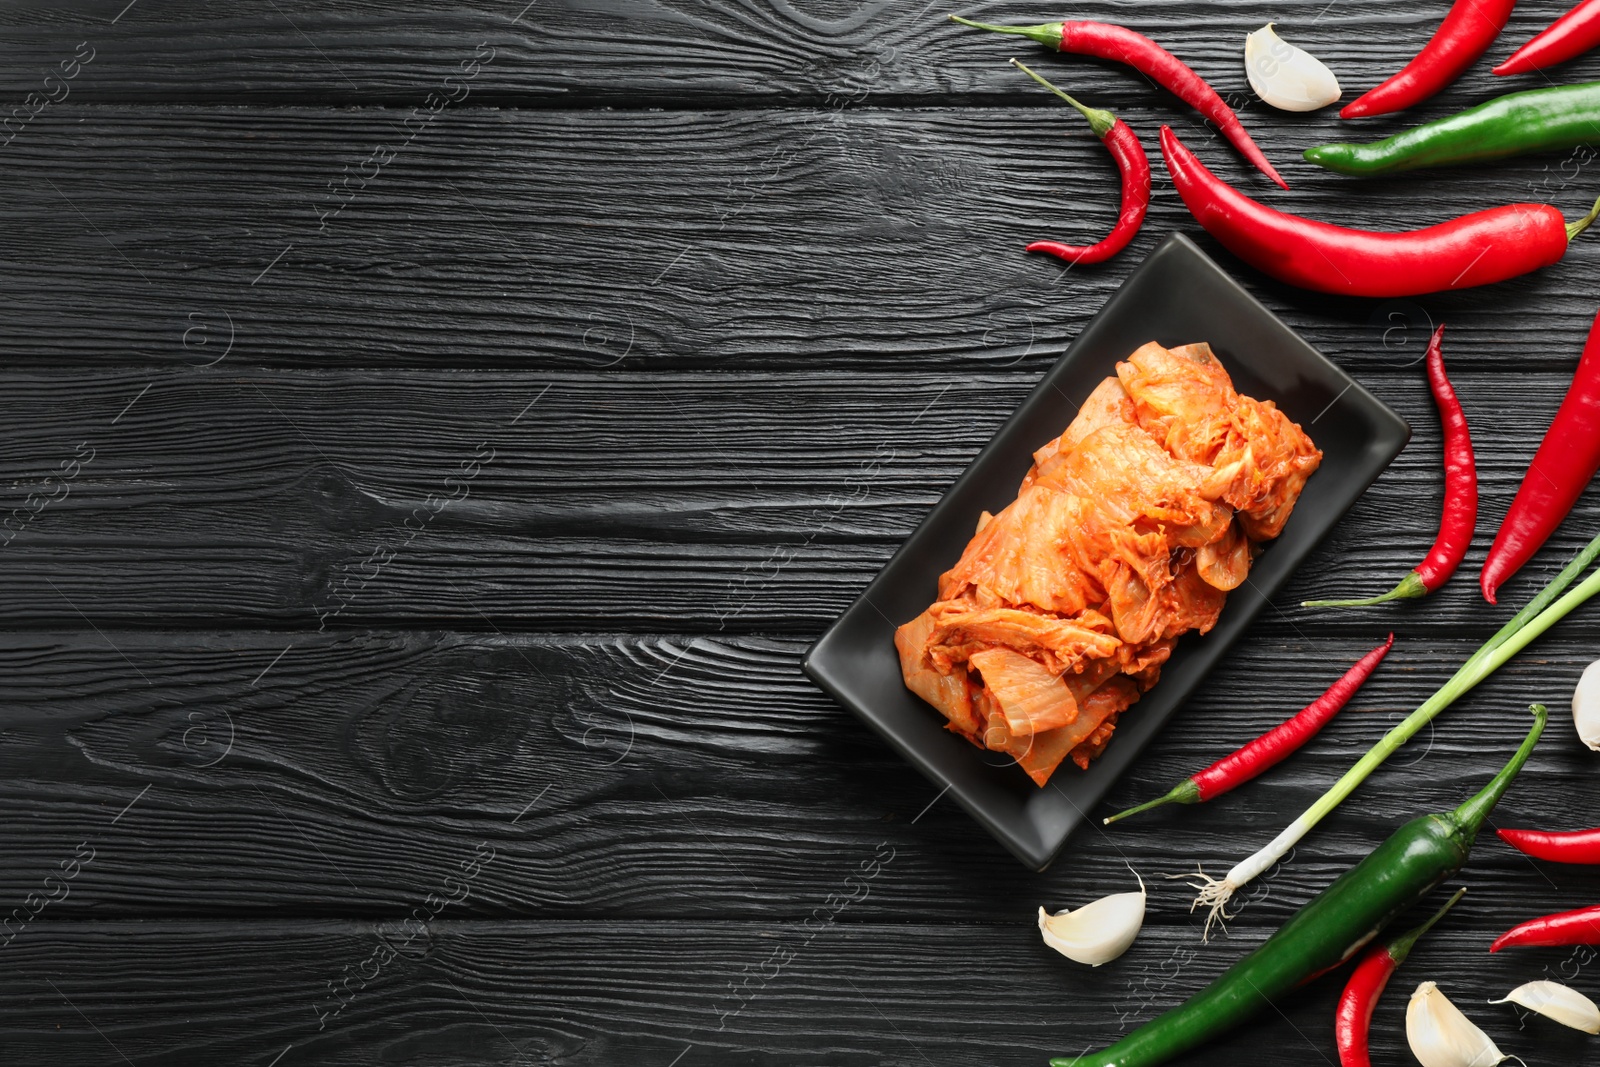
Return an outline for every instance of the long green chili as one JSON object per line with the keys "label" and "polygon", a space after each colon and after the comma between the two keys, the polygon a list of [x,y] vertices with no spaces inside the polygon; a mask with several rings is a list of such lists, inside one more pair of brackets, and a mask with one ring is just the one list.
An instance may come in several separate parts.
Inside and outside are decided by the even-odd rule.
{"label": "long green chili", "polygon": [[1528,759],[1547,722],[1548,712],[1543,705],[1533,705],[1535,723],[1511,761],[1477,794],[1452,812],[1424,815],[1401,826],[1389,838],[1305,906],[1265,942],[1182,1005],[1157,1018],[1103,1050],[1082,1056],[1051,1059],[1052,1067],[1152,1067],[1188,1051],[1241,1022],[1305,982],[1345,961],[1403,912],[1464,865],[1481,825]]}
{"label": "long green chili", "polygon": [[1339,143],[1316,146],[1303,153],[1306,159],[1326,168],[1348,174],[1370,176],[1425,167],[1488,160],[1543,151],[1561,150],[1589,143],[1600,144],[1600,82],[1537,89],[1504,95],[1462,112],[1408,129],[1378,141],[1363,144]]}

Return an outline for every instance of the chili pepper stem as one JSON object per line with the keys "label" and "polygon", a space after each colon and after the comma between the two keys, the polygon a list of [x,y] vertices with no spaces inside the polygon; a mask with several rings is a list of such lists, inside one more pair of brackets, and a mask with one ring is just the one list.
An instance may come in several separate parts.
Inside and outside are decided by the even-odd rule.
{"label": "chili pepper stem", "polygon": [[1504,794],[1529,757],[1543,730],[1548,719],[1548,710],[1544,704],[1532,704],[1530,710],[1537,720],[1517,752],[1501,771],[1477,794],[1456,809],[1454,815],[1469,836],[1475,836],[1482,824]]}
{"label": "chili pepper stem", "polygon": [[1120,812],[1104,819],[1102,825],[1108,825],[1127,817],[1172,802],[1187,804],[1198,803],[1201,799],[1199,787],[1192,778],[1184,780],[1163,796],[1146,802]]}
{"label": "chili pepper stem", "polygon": [[1364,599],[1328,600],[1304,601],[1301,606],[1309,608],[1322,607],[1358,607],[1371,606],[1395,600],[1423,597],[1428,591],[1417,571],[1411,571],[1394,588],[1384,594]]}
{"label": "chili pepper stem", "polygon": [[1041,85],[1075,108],[1089,123],[1096,137],[1104,138],[1116,122],[1116,116],[1109,111],[1087,107],[1013,57],[1009,62]]}
{"label": "chili pepper stem", "polygon": [[1025,36],[1039,43],[1056,50],[1060,49],[1063,27],[1061,22],[1049,23],[1027,26],[1005,26],[974,21],[953,14],[948,16],[951,21],[971,27],[993,32]]}
{"label": "chili pepper stem", "polygon": [[1569,242],[1585,231],[1600,215],[1600,198],[1597,199],[1590,210],[1579,219],[1566,224],[1567,235]]}
{"label": "chili pepper stem", "polygon": [[1457,889],[1453,895],[1425,922],[1390,942],[1388,951],[1392,959],[1398,964],[1405,961],[1419,939],[1441,920],[1466,893],[1466,886]]}

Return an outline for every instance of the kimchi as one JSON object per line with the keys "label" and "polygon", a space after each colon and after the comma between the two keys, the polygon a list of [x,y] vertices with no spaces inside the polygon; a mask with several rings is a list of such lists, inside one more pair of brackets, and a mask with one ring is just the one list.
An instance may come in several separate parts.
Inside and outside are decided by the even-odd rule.
{"label": "kimchi", "polygon": [[1105,750],[1121,715],[1155,684],[1179,637],[1213,628],[1229,592],[1244,581],[1261,543],[1278,536],[1322,455],[1304,431],[1271,403],[1240,395],[1206,343],[1167,349],[1153,342],[1140,347],[1092,392],[1064,433],[1037,450],[1013,501],[997,514],[983,513],[961,559],[939,579],[938,599],[894,635],[906,686],[944,715],[948,728],[981,747],[1009,754],[1040,787],[1068,757],[1082,769]]}

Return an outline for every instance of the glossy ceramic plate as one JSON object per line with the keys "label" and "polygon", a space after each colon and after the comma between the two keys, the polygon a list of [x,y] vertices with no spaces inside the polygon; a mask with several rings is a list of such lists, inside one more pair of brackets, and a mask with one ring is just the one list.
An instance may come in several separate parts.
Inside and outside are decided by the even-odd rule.
{"label": "glossy ceramic plate", "polygon": [[[1185,237],[1175,234],[1150,255],[1100,311],[857,600],[811,648],[803,665],[809,676],[885,738],[895,749],[957,801],[1027,865],[1042,870],[1054,858],[1070,834],[1189,696],[1299,564],[1406,444],[1411,430],[1403,420],[1282,323]],[[1245,584],[1232,592],[1213,631],[1183,636],[1156,685],[1124,715],[1106,752],[1086,772],[1065,761],[1044,788],[1037,787],[1005,754],[986,752],[945,729],[943,716],[904,687],[892,637],[895,626],[916,616],[935,598],[938,577],[960,557],[982,510],[998,511],[1012,500],[1036,448],[1062,433],[1089,392],[1138,346],[1153,339],[1167,346],[1208,341],[1243,394],[1274,401],[1309,433],[1325,455],[1279,539],[1268,543]]]}

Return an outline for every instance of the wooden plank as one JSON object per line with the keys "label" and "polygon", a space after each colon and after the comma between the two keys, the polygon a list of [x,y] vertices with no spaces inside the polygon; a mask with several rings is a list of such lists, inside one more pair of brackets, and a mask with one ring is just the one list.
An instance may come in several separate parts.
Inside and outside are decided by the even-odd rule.
{"label": "wooden plank", "polygon": [[[0,618],[5,627],[253,625],[338,628],[399,622],[509,628],[816,633],[850,603],[1033,385],[1031,370],[989,374],[484,372],[227,370],[225,366],[157,372],[7,372],[0,390],[0,416],[9,428],[0,455],[15,480],[0,493],[0,579],[9,591]],[[1307,613],[1291,606],[1313,595],[1373,589],[1405,573],[1432,541],[1439,505],[1438,422],[1416,367],[1363,376],[1416,427],[1416,439],[1277,600],[1299,628],[1367,626],[1358,615]],[[1426,605],[1395,609],[1419,633],[1488,633],[1511,609],[1486,610],[1473,585],[1476,566],[1533,450],[1533,427],[1545,424],[1565,386],[1565,372],[1526,372],[1506,391],[1501,373],[1466,368],[1455,375],[1473,420],[1484,493],[1479,543],[1458,580]],[[1531,575],[1559,566],[1600,521],[1600,496],[1590,493]],[[1532,594],[1535,576],[1507,587],[1510,606]],[[50,481],[76,464],[76,479]]]}
{"label": "wooden plank", "polygon": [[[492,5],[381,0],[353,9],[289,0],[262,7],[246,3],[128,5],[126,0],[97,0],[68,14],[42,0],[7,5],[0,86],[13,104],[30,92],[62,92],[44,79],[87,38],[96,56],[68,85],[71,100],[273,103],[419,103],[483,43],[496,51],[473,85],[475,96],[502,105],[636,105],[642,98],[684,106],[804,103],[840,106],[872,101],[986,103],[1034,96],[1003,60],[1037,45],[991,37],[945,22],[951,10],[991,22],[1040,17],[1004,4],[931,5],[922,0],[840,0],[836,3],[743,5],[734,0],[636,4],[607,0],[500,0]],[[1275,117],[1251,96],[1242,67],[1243,36],[1285,13],[1264,0],[1228,0],[1207,4],[1205,16],[1174,0],[1133,5],[1107,0],[1085,0],[1069,16],[1123,23],[1161,40],[1264,126]],[[1351,98],[1395,72],[1425,43],[1440,18],[1439,10],[1348,0],[1331,7],[1309,8],[1283,24],[1283,33],[1330,64]],[[1136,74],[1074,59],[1061,64],[1076,89],[1118,105],[1158,98]],[[1507,89],[1480,63],[1436,105],[1454,108]],[[1496,62],[1552,19],[1549,9],[1517,11],[1490,57]],[[1562,69],[1558,77],[1575,82],[1600,75],[1592,56]]]}
{"label": "wooden plank", "polygon": [[[766,638],[215,632],[200,634],[108,631],[8,636],[0,650],[0,849],[0,914],[18,906],[82,843],[96,854],[51,917],[241,915],[403,916],[483,847],[495,854],[455,917],[800,918],[880,846],[895,854],[893,869],[851,913],[859,920],[967,922],[980,899],[985,921],[1024,922],[1038,904],[1087,900],[1097,886],[1125,883],[1130,862],[1172,908],[1189,894],[1160,876],[1203,865],[1219,872],[1267,840],[1392,723],[1437,687],[1472,648],[1468,640],[1402,638],[1356,702],[1291,764],[1236,795],[1196,808],[1172,808],[1104,830],[1087,826],[1046,876],[1026,872],[955,805],[799,674],[804,641]],[[1600,636],[1593,614],[1572,621],[1483,686],[1375,776],[1268,881],[1249,907],[1278,921],[1413,814],[1452,807],[1501,763],[1525,730],[1527,702],[1542,699],[1557,710],[1548,738],[1496,817],[1497,825],[1577,823],[1596,797],[1590,757],[1560,710]],[[1381,618],[1353,637],[1303,636],[1274,619],[1260,623],[1109,798],[1103,814],[1164,791],[1170,784],[1301,707],[1383,634]],[[1526,860],[1486,837],[1469,871],[1477,904],[1519,914],[1531,886],[1582,897],[1586,871],[1548,867],[1537,878]]]}
{"label": "wooden plank", "polygon": [[[592,0],[422,10],[418,5],[131,5],[111,0],[82,16],[37,4],[0,13],[0,88],[17,100],[86,38],[99,49],[70,90],[0,150],[0,186],[11,208],[0,257],[9,302],[1,408],[6,513],[48,502],[0,554],[0,847],[0,906],[28,910],[71,869],[70,890],[10,940],[0,1024],[16,1062],[661,1062],[1029,1062],[1106,1040],[1199,987],[1408,815],[1452,804],[1515,743],[1528,699],[1561,703],[1600,635],[1589,610],[1483,688],[1359,793],[1247,902],[1229,941],[1200,947],[1184,889],[1160,879],[1180,852],[1216,871],[1265,838],[1440,680],[1496,621],[1463,578],[1429,605],[1323,619],[1288,607],[1302,596],[1396,577],[1418,557],[1437,509],[1436,432],[1414,360],[1429,321],[1451,321],[1451,361],[1480,433],[1487,535],[1558,397],[1594,307],[1583,241],[1560,268],[1486,292],[1391,304],[1311,298],[1238,271],[1271,306],[1413,419],[1419,438],[1109,802],[1139,800],[1302,703],[1393,622],[1402,646],[1356,706],[1292,764],[1220,803],[1081,835],[1068,862],[1034,876],[797,673],[804,645],[861,587],[1141,254],[1188,221],[1166,188],[1136,249],[1108,270],[1069,273],[1016,252],[1025,237],[1108,224],[1110,168],[1094,140],[1000,62],[1014,43],[967,34],[906,3],[621,5]],[[1589,194],[1551,159],[1359,187],[1291,164],[1337,125],[1244,110],[1297,188],[1272,202],[1349,222],[1398,228],[1498,200],[1551,197],[1575,215]],[[1509,919],[1589,900],[1583,871],[1536,868],[1487,839],[1465,876],[1473,896],[1412,964],[1467,1006],[1563,963],[1566,953],[1488,960],[1478,950]],[[1102,972],[1072,968],[1039,947],[1030,915],[1127,884],[1126,861],[1152,880],[1152,922],[1131,956]],[[1431,15],[1358,0],[1284,31],[1336,64],[1352,88],[1377,81],[1427,36]],[[1185,7],[1090,4],[1084,16],[1135,20],[1237,92],[1237,36],[1279,13],[1251,0],[1204,20]],[[1501,824],[1593,807],[1591,761],[1559,718]],[[1330,1045],[1327,983],[1199,1060],[1299,1063]],[[1202,141],[1195,120],[1122,70],[1044,56],[1046,70],[1152,135],[1161,120]],[[401,122],[483,43],[496,51],[434,122]],[[888,846],[892,859],[815,940],[801,925]],[[1576,1063],[1578,1038],[1522,1041],[1499,1016],[1490,1027],[1508,1050]],[[382,936],[405,949],[319,1030]],[[1410,122],[1501,89],[1481,69]],[[1400,986],[1386,1003],[1378,1055],[1400,1057]],[[1261,188],[1220,145],[1201,150],[1228,177]],[[43,479],[74,458],[84,467],[61,500]],[[1597,516],[1587,500],[1557,547],[1569,551]],[[749,983],[785,944],[800,951],[776,976]],[[1506,40],[1544,19],[1524,11]]]}
{"label": "wooden plank", "polygon": [[[58,451],[65,460],[80,450],[69,438],[81,430],[92,458],[70,496],[25,525],[0,563],[23,583],[33,571],[46,616],[100,615],[300,614],[312,606],[346,622],[404,595],[417,612],[417,591],[356,566],[389,544],[398,571],[438,553],[470,553],[488,567],[478,536],[552,558],[562,551],[558,540],[588,545],[591,561],[609,551],[642,564],[616,581],[657,582],[647,568],[654,547],[662,569],[696,553],[724,557],[679,582],[700,584],[699,619],[738,612],[764,589],[782,588],[786,567],[754,568],[763,543],[790,543],[803,568],[842,559],[873,568],[887,544],[899,539],[1020,396],[1023,382],[999,376],[964,382],[830,376],[679,376],[635,381],[608,376],[457,375],[439,384],[418,376],[183,374],[146,381],[148,393],[130,376],[15,376],[5,395],[18,436],[19,510]],[[243,569],[232,575],[197,572],[196,588],[148,588],[139,583],[142,558],[156,565],[196,539],[215,546],[222,566]],[[483,579],[458,565],[434,596],[443,614],[472,619],[478,610],[459,601]],[[327,584],[300,603],[294,588],[308,543],[336,557],[320,565]],[[411,515],[423,499],[459,492],[453,474],[465,489],[459,508],[438,512],[438,528]],[[1388,510],[1375,503],[1373,524],[1392,529],[1398,515],[1410,514],[1413,538],[1429,519],[1400,499]],[[1411,482],[1432,480],[1432,459],[1414,449],[1395,474]],[[121,542],[105,538],[106,507],[123,513]],[[824,620],[849,592],[841,589],[808,616]],[[59,570],[63,555],[90,569],[83,581]],[[561,613],[606,610],[600,601],[555,605]],[[69,393],[82,404],[69,418],[54,399]],[[195,440],[231,441],[222,448],[194,451]],[[87,431],[78,425],[77,411],[99,413]],[[280,602],[261,604],[262,588],[279,590]],[[820,464],[796,468],[794,455],[816,456]],[[9,606],[14,618],[28,617],[21,597]],[[461,463],[480,465],[480,477],[466,479]],[[1492,470],[1494,438],[1480,446]],[[752,620],[768,621],[773,610],[761,605]],[[1530,388],[1527,403],[1554,403]],[[397,454],[390,444],[403,434],[409,447]],[[549,573],[528,572],[527,581],[548,582]],[[119,569],[129,592],[117,595]]]}
{"label": "wooden plank", "polygon": [[[0,412],[9,429],[0,454],[15,478],[0,497],[5,626],[234,624],[347,627],[392,622],[555,629],[817,633],[854,598],[1032,386],[1032,371],[984,374],[738,373],[481,373],[246,371],[217,368],[149,373],[6,373]],[[1301,630],[1366,624],[1358,615],[1303,612],[1292,605],[1320,593],[1377,590],[1413,566],[1434,536],[1440,498],[1437,417],[1415,367],[1362,376],[1416,427],[1416,439],[1276,601]],[[1507,608],[1485,610],[1471,577],[1534,449],[1529,427],[1546,423],[1566,385],[1565,372],[1526,371],[1508,391],[1498,371],[1460,370],[1455,378],[1473,417],[1484,499],[1477,546],[1458,580],[1423,606],[1401,605],[1395,616],[1427,633],[1489,632],[1584,540],[1600,518],[1600,496],[1591,492],[1537,565],[1507,588]],[[77,479],[49,480],[77,463]]]}
{"label": "wooden plank", "polygon": [[[766,924],[663,921],[620,923],[459,923],[445,920],[420,933],[371,923],[37,922],[12,943],[0,982],[0,1020],[18,1062],[142,1062],[349,1065],[386,1061],[445,1063],[698,1064],[785,1062],[1030,1065],[1100,1046],[1199,988],[1258,938],[1200,945],[1187,926],[1149,922],[1129,954],[1097,971],[1070,963],[1042,946],[1030,923],[955,925]],[[1404,991],[1421,976],[1435,980],[1509,1051],[1557,1062],[1582,1062],[1585,1035],[1538,1023],[1519,1033],[1511,1008],[1485,1009],[1481,1002],[1548,968],[1585,969],[1564,951],[1488,957],[1480,951],[1496,921],[1468,897],[1423,944],[1378,1009],[1372,1032],[1373,1057],[1400,1063],[1404,1053]],[[1340,979],[1330,976],[1185,1060],[1198,1065],[1306,1063],[1332,1053],[1332,1016]]]}
{"label": "wooden plank", "polygon": [[[69,101],[40,115],[4,152],[0,183],[11,223],[0,236],[0,280],[13,300],[0,354],[8,363],[202,365],[446,365],[566,369],[811,368],[981,372],[1046,366],[1103,304],[1134,264],[1173,231],[1198,231],[1174,195],[1162,187],[1141,237],[1112,265],[1066,271],[1058,260],[1021,254],[1029,238],[1094,236],[1115,217],[1113,165],[1074,114],[1045,108],[680,111],[506,111],[467,106],[410,128],[394,110],[87,107]],[[1335,359],[1362,374],[1414,361],[1430,322],[1450,321],[1453,365],[1570,370],[1595,310],[1587,282],[1596,242],[1577,240],[1565,263],[1491,289],[1399,302],[1340,300],[1290,290],[1217,253],[1271,307]],[[1269,194],[1273,204],[1355,225],[1408,228],[1499,201],[1549,198],[1572,216],[1588,207],[1590,189],[1543,158],[1359,185],[1339,176],[1293,174],[1295,191]],[[1136,106],[1123,112],[1153,146],[1158,122],[1173,120],[1224,176],[1251,181],[1194,122]],[[1303,121],[1285,132],[1281,155],[1288,159],[1323,136]]]}

